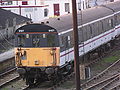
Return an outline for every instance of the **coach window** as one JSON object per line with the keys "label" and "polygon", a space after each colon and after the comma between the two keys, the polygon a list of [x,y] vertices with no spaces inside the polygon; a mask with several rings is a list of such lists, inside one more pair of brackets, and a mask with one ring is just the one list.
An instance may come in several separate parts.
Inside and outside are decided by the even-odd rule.
{"label": "coach window", "polygon": [[12,5],[13,3],[13,1],[8,1],[8,5]]}
{"label": "coach window", "polygon": [[68,40],[68,45],[70,48],[71,41],[71,37],[69,36],[67,36]]}
{"label": "coach window", "polygon": [[97,36],[98,34],[98,22],[94,22],[96,23],[93,23],[94,31],[94,36]]}
{"label": "coach window", "polygon": [[84,31],[85,35],[85,39],[83,40],[87,40],[88,38],[88,33],[87,35],[88,29],[87,31],[87,26],[85,26],[85,33]]}
{"label": "coach window", "polygon": [[118,22],[120,25],[120,12],[118,15]]}
{"label": "coach window", "polygon": [[85,25],[83,28],[82,26],[83,35],[82,39],[83,37],[83,41],[85,41],[87,37],[87,30],[85,29],[87,29]]}
{"label": "coach window", "polygon": [[96,33],[94,24],[91,24],[92,34],[93,38],[95,36],[95,32]]}
{"label": "coach window", "polygon": [[68,48],[69,48],[71,43],[71,39],[70,36],[66,36],[65,39],[65,47]]}
{"label": "coach window", "polygon": [[115,20],[117,26],[118,25],[120,24],[120,14],[117,14],[116,17],[116,22]]}
{"label": "coach window", "polygon": [[79,39],[79,43],[83,42],[83,32],[82,28],[79,28],[78,33]]}
{"label": "coach window", "polygon": [[90,39],[91,38],[91,34],[90,27],[89,25],[86,26],[87,32],[87,39]]}
{"label": "coach window", "polygon": [[102,21],[99,21],[99,27],[98,25],[99,30],[99,34],[101,34],[103,30],[103,26]]}
{"label": "coach window", "polygon": [[64,36],[61,36],[61,47],[64,47],[64,41],[65,43],[64,39]]}
{"label": "coach window", "polygon": [[94,37],[93,36],[92,28],[91,25],[89,25],[90,29],[90,38]]}
{"label": "coach window", "polygon": [[113,19],[109,19],[108,21],[109,25],[109,29],[111,29],[113,26],[114,28]]}
{"label": "coach window", "polygon": [[97,35],[99,35],[99,22],[96,22],[96,23]]}
{"label": "coach window", "polygon": [[96,22],[93,24],[94,28],[94,36],[97,36],[99,31],[98,28],[99,30],[98,26],[98,22]]}
{"label": "coach window", "polygon": [[104,32],[104,27],[103,22],[105,20],[103,20],[99,22],[101,23],[100,24],[101,28],[100,26],[101,30],[101,34],[102,33]]}
{"label": "coach window", "polygon": [[103,27],[103,32],[107,31],[108,25],[108,20],[106,19],[102,21]]}
{"label": "coach window", "polygon": [[115,21],[114,22],[116,26],[118,23],[117,19],[117,15],[115,15]]}
{"label": "coach window", "polygon": [[117,18],[116,22],[118,26],[120,23],[120,14],[117,14],[116,18]]}

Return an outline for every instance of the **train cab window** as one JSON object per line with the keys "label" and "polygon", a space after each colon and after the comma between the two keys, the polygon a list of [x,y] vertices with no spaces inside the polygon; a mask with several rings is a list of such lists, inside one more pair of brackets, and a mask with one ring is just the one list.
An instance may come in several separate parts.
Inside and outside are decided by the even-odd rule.
{"label": "train cab window", "polygon": [[18,46],[23,47],[25,46],[25,35],[18,35]]}
{"label": "train cab window", "polygon": [[33,45],[33,47],[39,47],[40,45],[40,36],[38,35],[33,35],[32,39]]}
{"label": "train cab window", "polygon": [[35,47],[54,47],[58,46],[59,43],[58,36],[57,34],[33,34],[32,37],[32,46]]}

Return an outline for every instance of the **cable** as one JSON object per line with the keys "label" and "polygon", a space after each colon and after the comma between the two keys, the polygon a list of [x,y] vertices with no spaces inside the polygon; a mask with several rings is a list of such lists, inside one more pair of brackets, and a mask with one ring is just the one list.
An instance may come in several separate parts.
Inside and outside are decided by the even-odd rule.
{"label": "cable", "polygon": [[101,5],[101,6],[113,11],[114,14],[115,10],[111,8],[106,6],[107,5]]}
{"label": "cable", "polygon": [[1,32],[0,33],[3,38],[9,45],[14,46],[14,44],[13,44],[7,40]]}
{"label": "cable", "polygon": [[0,43],[0,44],[6,51],[6,47]]}
{"label": "cable", "polygon": [[[82,36],[81,36],[83,40],[83,42],[81,43],[83,46],[83,63],[84,61],[84,57],[85,51],[84,42],[83,29],[83,22],[82,17],[83,19],[82,15],[82,11],[83,10],[79,9],[80,13],[80,26],[81,26],[80,30],[82,30]],[[80,7],[81,9],[81,4]],[[81,0],[80,1],[81,3]]]}

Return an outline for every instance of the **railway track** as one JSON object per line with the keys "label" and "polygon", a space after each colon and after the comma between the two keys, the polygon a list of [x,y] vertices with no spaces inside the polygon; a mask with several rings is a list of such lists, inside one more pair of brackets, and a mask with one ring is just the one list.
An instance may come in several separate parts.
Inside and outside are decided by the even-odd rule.
{"label": "railway track", "polygon": [[109,82],[104,85],[100,87],[100,90],[111,90],[113,86],[119,84],[120,80],[119,81],[119,76],[117,76]]}
{"label": "railway track", "polygon": [[[92,63],[90,63],[87,66],[91,66],[98,62],[98,61],[101,60],[101,58],[105,57],[106,56],[110,54],[115,50],[119,48],[119,45],[117,44],[117,46],[115,46],[114,48],[107,52],[104,55],[99,58],[95,60]],[[56,88],[58,88],[59,87],[59,85],[63,84],[63,82],[64,82],[70,79],[65,79],[61,81],[55,85],[56,86],[48,87],[48,88],[45,88],[43,87],[41,88],[39,87],[39,90],[57,90]],[[104,80],[104,82],[109,82],[109,81],[112,81],[112,79],[113,79],[117,77],[118,78],[118,75],[113,75],[113,77],[112,78],[110,77],[108,79],[106,79],[106,81]],[[33,88],[31,89],[28,87],[22,90],[35,90],[36,88]],[[119,59],[118,62],[114,63],[111,67],[113,67],[115,64],[119,62]],[[75,88],[72,89],[70,90],[75,90]],[[68,76],[68,78],[72,78]],[[118,87],[117,85],[115,88]],[[92,88],[91,90],[93,90]],[[97,90],[96,88],[95,90]],[[102,81],[101,82],[102,83]],[[45,86],[45,87],[47,87]],[[28,89],[29,88],[29,89]],[[59,89],[58,89],[59,90]],[[84,89],[83,89],[84,90]],[[86,90],[86,89],[85,89]]]}
{"label": "railway track", "polygon": [[11,69],[1,74],[0,73],[0,78],[16,70],[16,68],[12,68],[14,69]]}
{"label": "railway track", "polygon": [[[98,79],[103,77],[104,76],[109,72],[110,68],[117,64],[119,61],[119,60],[105,70],[96,76],[86,82],[87,83],[82,84],[82,87],[85,88],[89,88],[89,84],[92,82],[96,82],[95,83],[97,82],[94,80],[98,80]],[[6,86],[7,86],[8,83],[10,83],[15,80],[16,82],[14,83],[18,82],[17,83],[21,82],[25,82],[24,81],[20,79],[16,79],[20,77],[18,75],[18,77],[12,76],[14,77],[12,81],[12,79],[10,80],[7,79],[5,83],[4,81],[3,85],[2,85],[0,80],[0,88]],[[94,60],[93,62],[88,64],[88,66],[90,66],[96,63],[104,57],[109,54],[113,52],[112,51],[120,47],[119,46],[117,43],[117,46],[116,46],[112,49],[106,53],[102,56],[100,57],[102,58],[99,59]],[[54,86],[46,88],[45,90],[56,90],[54,88],[58,87],[60,85],[64,82],[66,81],[66,77],[65,79],[60,81],[59,83]],[[30,87],[25,85],[25,83],[20,86],[21,88],[21,90],[26,90],[30,89],[30,88]],[[118,88],[120,87],[120,85],[115,85],[113,88],[113,89],[110,90],[114,90],[114,88]],[[9,73],[5,72],[7,74],[0,74],[0,78],[1,77],[5,76]],[[113,76],[111,75],[109,76],[107,77],[109,77]],[[100,81],[96,81],[99,83]],[[14,86],[16,85],[12,85],[10,86]],[[38,88],[41,90],[43,89]],[[31,89],[31,90],[35,90],[33,89]],[[118,70],[117,72],[119,72]],[[69,76],[68,77],[69,79]],[[101,81],[102,82],[102,79]]]}
{"label": "railway track", "polygon": [[6,81],[1,84],[0,85],[0,90],[27,90],[27,86],[28,87],[25,83],[25,81],[18,76],[14,76],[16,77],[10,79]]}
{"label": "railway track", "polygon": [[[108,86],[113,86],[111,84],[115,83],[113,82],[118,82],[120,74],[120,73],[117,74],[112,76],[106,79],[94,84],[91,86],[85,89],[86,90],[104,90],[105,89],[106,90],[107,87],[108,88]],[[110,90],[110,88],[108,89],[107,90]],[[117,84],[116,83],[116,85],[117,85]]]}
{"label": "railway track", "polygon": [[[54,85],[51,84],[51,82],[43,82],[39,85],[35,86],[36,87],[30,88],[29,86],[22,89],[23,90],[37,90],[35,89],[40,90],[58,90],[60,89],[56,89],[65,82],[72,79],[74,76],[74,72],[69,75],[65,77],[57,83]],[[73,90],[73,89],[72,88],[72,90]]]}
{"label": "railway track", "polygon": [[[96,83],[100,83],[100,82],[103,82],[103,80],[111,78],[113,75],[117,75],[120,72],[119,67],[120,66],[120,59],[104,70],[104,71],[101,72],[102,72],[92,78],[89,80],[86,83],[82,84],[82,88],[86,90],[94,90],[94,89],[89,89],[89,88],[92,88],[92,85],[93,87],[96,86]],[[95,89],[96,90],[96,89]],[[99,89],[98,90],[99,90]]]}
{"label": "railway track", "polygon": [[19,76],[17,72],[16,73],[16,68],[14,68],[4,73],[0,74],[0,88],[4,87],[6,85],[11,82],[16,80],[19,79]]}
{"label": "railway track", "polygon": [[[17,90],[26,90],[28,86],[24,84],[26,83],[22,80],[24,79],[21,79],[21,78],[17,72],[16,73],[16,68],[14,68],[4,73],[0,74],[0,90],[6,90],[4,89],[14,90],[12,89]],[[19,87],[18,88],[18,86],[19,86]]]}
{"label": "railway track", "polygon": [[118,84],[113,86],[110,90],[120,90],[120,83]]}

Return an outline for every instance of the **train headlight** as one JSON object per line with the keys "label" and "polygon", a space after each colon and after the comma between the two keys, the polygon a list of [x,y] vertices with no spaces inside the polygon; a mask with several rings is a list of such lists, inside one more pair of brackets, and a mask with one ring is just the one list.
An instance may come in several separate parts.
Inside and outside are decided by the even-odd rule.
{"label": "train headlight", "polygon": [[44,71],[48,74],[53,74],[54,73],[54,69],[52,68],[48,68]]}
{"label": "train headlight", "polygon": [[53,55],[54,53],[53,49],[52,51],[51,49],[50,54]]}
{"label": "train headlight", "polygon": [[55,54],[56,48],[52,48],[50,52],[51,55],[54,55]]}
{"label": "train headlight", "polygon": [[39,60],[36,60],[34,61],[35,65],[39,65]]}

